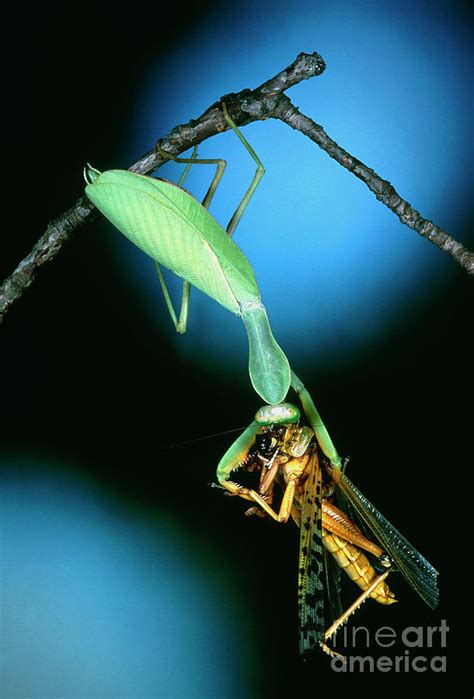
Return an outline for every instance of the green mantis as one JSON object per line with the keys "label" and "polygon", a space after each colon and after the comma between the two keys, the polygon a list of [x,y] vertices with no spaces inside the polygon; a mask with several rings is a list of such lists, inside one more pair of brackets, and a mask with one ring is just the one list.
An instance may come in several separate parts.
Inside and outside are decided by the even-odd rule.
{"label": "green mantis", "polygon": [[[384,604],[390,604],[394,597],[384,582],[394,561],[411,585],[430,606],[435,606],[438,598],[435,570],[360,493],[345,475],[340,458],[308,391],[290,367],[286,357],[274,338],[250,262],[231,238],[264,172],[261,162],[228,114],[223,104],[224,117],[257,164],[257,170],[250,186],[225,231],[207,210],[223,173],[225,162],[218,160],[197,160],[195,151],[191,159],[174,159],[188,164],[177,186],[166,181],[121,170],[100,172],[89,166],[85,171],[87,195],[96,206],[122,233],[154,260],[168,309],[178,332],[186,332],[190,288],[192,284],[243,320],[249,343],[249,373],[253,387],[267,404],[258,411],[253,422],[225,453],[217,467],[217,481],[228,493],[252,501],[255,510],[284,523],[291,516],[301,526],[299,593],[301,652],[305,653],[320,643],[326,652],[333,653],[325,643],[369,595]],[[352,578],[363,591],[358,600],[325,631],[320,598],[324,577],[321,541],[342,568],[351,566]],[[190,164],[217,164],[216,174],[201,205],[181,187]],[[184,280],[180,314],[176,315],[159,265],[165,266]],[[245,488],[232,480],[234,472],[248,463],[253,457],[262,473],[258,489]],[[332,500],[336,491],[358,514],[380,543],[371,542]],[[291,385],[299,399],[310,427],[299,427],[300,409],[284,401]],[[284,492],[279,512],[272,509],[273,487],[276,482],[283,486]],[[375,555],[383,571],[378,575],[366,558],[364,550]],[[263,436],[271,445],[259,450],[253,445]]]}
{"label": "green mantis", "polygon": [[[290,384],[290,367],[286,357],[273,336],[254,273],[249,261],[231,237],[264,171],[261,163],[251,147],[237,128],[224,107],[225,119],[257,163],[257,171],[247,192],[225,231],[207,210],[223,171],[223,161],[199,161],[194,158],[180,160],[189,163],[215,162],[218,166],[216,175],[202,205],[183,189],[169,182],[120,170],[113,170],[102,173],[89,166],[85,171],[87,196],[106,217],[127,237],[155,261],[168,308],[179,332],[185,332],[189,298],[189,285],[194,285],[230,311],[242,319],[248,336],[249,348],[249,373],[254,390],[269,404],[278,404],[284,400]],[[181,312],[177,319],[159,265],[165,266],[184,280]]]}

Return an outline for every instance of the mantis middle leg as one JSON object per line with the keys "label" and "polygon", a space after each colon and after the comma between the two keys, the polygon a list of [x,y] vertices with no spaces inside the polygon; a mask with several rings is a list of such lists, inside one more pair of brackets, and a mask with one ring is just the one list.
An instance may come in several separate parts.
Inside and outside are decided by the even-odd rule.
{"label": "mantis middle leg", "polygon": [[[191,158],[181,158],[172,156],[161,148],[158,143],[155,148],[165,157],[179,163],[186,163],[186,166],[178,181],[177,186],[182,187],[192,164],[216,164],[216,172],[202,203],[205,208],[209,208],[211,202],[224,173],[227,164],[225,160],[221,159],[197,159],[197,145],[194,149]],[[179,318],[176,313],[159,263],[155,262],[155,265],[167,307],[174,324],[177,332],[182,334],[186,333],[189,310],[189,303],[191,286],[188,281],[183,280],[183,283]]]}
{"label": "mantis middle leg", "polygon": [[[236,229],[265,171],[264,167],[257,155],[229,115],[225,104],[222,104],[224,116],[229,125],[257,164],[257,169],[250,185],[242,200],[235,211],[226,229],[227,235],[232,236]],[[156,149],[165,157],[179,163],[186,163],[186,167],[176,186],[182,187],[190,167],[194,164],[215,164],[217,167],[215,175],[201,204],[208,209],[224,173],[227,161],[220,159],[197,159],[197,147],[195,147],[191,158],[174,157],[162,149],[158,142]],[[183,282],[180,312],[178,317],[175,311],[159,264],[155,263],[157,272],[167,307],[177,332],[186,333],[189,308],[190,290],[191,286],[188,281]]]}

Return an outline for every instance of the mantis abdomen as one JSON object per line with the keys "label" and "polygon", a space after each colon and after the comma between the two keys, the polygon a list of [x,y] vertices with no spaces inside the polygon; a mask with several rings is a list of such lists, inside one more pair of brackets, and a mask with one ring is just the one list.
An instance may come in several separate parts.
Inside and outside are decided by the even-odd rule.
{"label": "mantis abdomen", "polygon": [[287,358],[273,337],[252,267],[244,254],[207,210],[186,191],[168,182],[122,170],[113,170],[102,173],[88,166],[86,173],[86,194],[101,212],[130,240],[154,260],[198,288],[233,313],[242,317],[249,339],[249,372],[254,389],[269,405],[283,402],[290,385],[291,375]]}

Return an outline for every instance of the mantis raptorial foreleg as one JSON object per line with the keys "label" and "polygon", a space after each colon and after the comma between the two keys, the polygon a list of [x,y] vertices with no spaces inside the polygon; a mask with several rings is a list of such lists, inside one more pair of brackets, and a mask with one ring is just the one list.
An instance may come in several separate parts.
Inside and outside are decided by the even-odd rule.
{"label": "mantis raptorial foreleg", "polygon": [[[222,104],[224,115],[227,122],[257,164],[257,170],[247,191],[231,218],[226,230],[228,235],[232,236],[246,209],[265,171],[264,167],[257,155],[229,115],[225,104]],[[197,146],[195,147],[191,158],[184,158],[172,156],[161,148],[158,142],[156,149],[161,155],[178,163],[187,163],[186,167],[177,183],[177,187],[182,187],[190,167],[194,164],[213,164],[217,166],[215,175],[202,202],[202,206],[208,209],[224,173],[227,161],[220,159],[197,159]],[[167,307],[177,332],[184,334],[187,328],[191,284],[184,279],[183,283],[180,312],[178,317],[174,309],[159,263],[155,262],[157,272]]]}
{"label": "mantis raptorial foreleg", "polygon": [[309,393],[302,382],[295,373],[291,370],[291,387],[297,394],[300,400],[309,423],[314,432],[319,445],[322,451],[329,460],[334,468],[342,469],[341,459],[323,422]]}
{"label": "mantis raptorial foreleg", "polygon": [[[286,523],[291,515],[297,490],[307,469],[312,466],[312,460],[317,459],[317,453],[311,455],[307,454],[290,460],[286,457],[281,458],[277,450],[269,461],[263,468],[258,491],[241,485],[229,479],[231,465],[229,461],[226,468],[221,470],[220,485],[226,489],[230,494],[238,496],[244,499],[253,501],[262,508],[265,513],[279,523]],[[285,479],[286,483],[278,512],[271,505],[274,485],[276,477],[283,468],[286,475]],[[247,514],[254,514],[254,509],[252,508]]]}

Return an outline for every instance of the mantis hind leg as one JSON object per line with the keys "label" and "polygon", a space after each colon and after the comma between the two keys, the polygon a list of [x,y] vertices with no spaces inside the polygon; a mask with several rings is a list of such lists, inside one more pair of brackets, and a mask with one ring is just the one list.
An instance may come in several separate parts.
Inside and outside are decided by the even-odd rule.
{"label": "mantis hind leg", "polygon": [[[201,204],[207,209],[211,202],[224,173],[227,164],[225,160],[219,159],[197,159],[197,147],[195,145],[191,158],[182,158],[173,156],[162,149],[157,142],[156,148],[158,152],[165,157],[179,163],[186,163],[186,166],[178,181],[177,186],[182,187],[192,164],[216,164],[216,172],[212,180],[208,190]],[[180,311],[178,317],[174,309],[173,305],[160,265],[155,262],[156,269],[167,307],[174,324],[177,332],[182,334],[186,333],[189,310],[189,303],[191,286],[188,281],[183,281]]]}
{"label": "mantis hind leg", "polygon": [[208,190],[201,204],[206,208],[209,208],[211,202],[224,173],[227,164],[225,160],[221,159],[197,159],[197,146],[195,146],[191,158],[186,158],[176,157],[163,150],[157,142],[156,150],[164,157],[178,163],[185,163],[187,164],[177,184],[181,188],[192,164],[216,165],[216,172],[212,180]]}
{"label": "mantis hind leg", "polygon": [[265,168],[257,155],[228,113],[225,103],[222,103],[223,112],[226,121],[242,143],[258,166],[253,179],[248,189],[233,215],[227,227],[226,231],[229,236],[232,236],[244,213],[257,187],[265,172]]}
{"label": "mantis hind leg", "polygon": [[[222,104],[225,119],[256,163],[257,167],[254,177],[246,193],[231,218],[226,230],[229,236],[233,235],[259,183],[265,172],[264,166],[253,149],[250,145],[228,113],[225,103]],[[178,182],[178,186],[182,186],[192,164],[216,164],[216,172],[202,203],[205,208],[209,207],[222,177],[226,166],[226,161],[221,159],[197,159],[197,147],[195,147],[191,158],[182,158],[173,156],[161,148],[158,142],[156,148],[158,152],[165,157],[179,163],[186,163],[186,167]],[[182,333],[186,332],[189,308],[190,288],[189,282],[183,280],[183,286],[180,312],[178,318],[174,309],[169,292],[159,265],[155,263],[160,282],[167,307],[177,332]]]}

